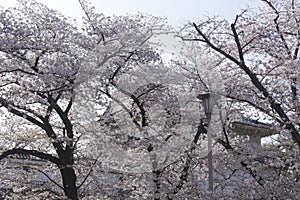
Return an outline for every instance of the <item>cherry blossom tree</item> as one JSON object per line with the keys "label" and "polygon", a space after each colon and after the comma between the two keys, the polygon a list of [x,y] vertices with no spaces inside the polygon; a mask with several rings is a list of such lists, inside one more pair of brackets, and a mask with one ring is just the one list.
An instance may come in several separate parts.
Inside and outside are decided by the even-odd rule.
{"label": "cherry blossom tree", "polygon": [[[14,154],[30,155],[53,163],[60,173],[62,184],[53,180],[64,192],[65,196],[69,199],[78,199],[79,195],[78,191],[86,179],[79,180],[76,171],[76,159],[80,158],[76,152],[81,152],[78,148],[78,142],[81,134],[74,130],[74,118],[72,114],[74,91],[74,81],[83,62],[87,56],[95,52],[104,57],[101,67],[105,63],[113,69],[130,62],[137,64],[157,59],[157,55],[154,50],[143,44],[154,35],[154,30],[162,26],[162,20],[142,15],[134,16],[115,17],[111,18],[95,13],[87,1],[79,1],[85,14],[85,28],[81,31],[68,19],[56,11],[34,1],[19,1],[18,7],[6,9],[1,8],[0,36],[1,44],[1,69],[0,106],[14,116],[22,118],[24,124],[31,127],[35,127],[37,131],[28,135],[26,131],[15,134],[10,133],[11,137],[11,144],[3,147],[0,158],[3,159]],[[42,139],[37,139],[35,134],[42,135]],[[97,73],[92,69],[87,69],[92,73]]]}
{"label": "cherry blossom tree", "polygon": [[[224,129],[225,136],[218,141],[227,150],[225,154],[215,152],[219,157],[215,157],[215,166],[223,166],[224,171],[219,172],[223,178],[219,183],[221,190],[214,194],[217,195],[226,191],[225,187],[235,182],[234,174],[242,168],[254,182],[249,184],[250,179],[243,177],[246,182],[242,183],[239,178],[235,187],[240,189],[233,192],[227,192],[226,196],[234,198],[246,194],[248,198],[299,198],[299,170],[298,166],[300,142],[299,127],[299,63],[298,59],[299,53],[299,1],[291,1],[262,0],[263,6],[258,9],[246,10],[237,15],[231,23],[216,17],[209,17],[205,20],[199,22],[186,25],[180,36],[184,41],[196,42],[209,52],[214,54],[214,58],[220,61],[218,66],[222,74],[225,85],[226,91],[223,95],[232,100],[231,108],[229,112],[229,119],[233,121],[241,117],[246,117],[270,123],[278,130],[279,135],[268,139],[268,148],[259,152],[245,152],[247,143],[239,138],[230,134],[230,126]],[[266,169],[271,169],[272,173],[268,173]],[[244,184],[245,188],[239,187]],[[236,141],[240,141],[237,146]],[[256,191],[251,194],[251,190]],[[291,190],[295,192],[285,192]],[[279,188],[283,191],[278,192]]]}
{"label": "cherry blossom tree", "polygon": [[[193,159],[193,155],[201,160],[205,147],[195,147],[201,140],[205,141],[205,135],[207,123],[203,121],[204,115],[199,113],[201,109],[198,94],[204,85],[189,81],[189,68],[182,74],[182,68],[175,64],[167,66],[156,48],[160,43],[154,37],[170,31],[161,18],[140,14],[135,16],[107,17],[95,13],[92,7],[85,1],[79,1],[85,14],[84,30],[80,31],[62,15],[34,1],[20,1],[20,8],[1,10],[1,40],[4,44],[1,48],[1,105],[4,109],[3,113],[6,117],[6,125],[10,119],[16,124],[22,125],[18,131],[14,128],[7,128],[5,143],[2,148],[1,160],[15,154],[29,155],[53,163],[45,169],[37,169],[58,187],[68,199],[77,199],[84,194],[87,187],[94,191],[94,196],[106,195],[115,198],[128,195],[133,198],[173,198],[180,193],[184,194],[185,182],[198,179],[191,177],[194,167],[199,164]],[[118,169],[120,178],[119,182],[110,184],[111,188],[117,188],[118,192],[105,191],[99,180],[100,162],[118,164]],[[123,149],[139,152],[128,157],[129,162],[112,160],[119,157],[113,157],[116,144]],[[141,173],[131,173],[136,168],[131,168],[129,174],[125,164],[135,163],[145,157],[149,160],[141,160],[141,166],[146,166]],[[44,170],[61,177],[61,181],[50,177]],[[14,191],[16,196],[23,192],[28,193],[27,189]],[[9,182],[10,176],[2,176]],[[195,65],[194,61],[189,61],[191,66]],[[60,197],[58,192],[54,198]],[[33,190],[30,195],[36,195]],[[175,90],[181,95],[174,94]],[[101,144],[99,137],[103,139]],[[141,157],[131,157],[137,155]]]}
{"label": "cherry blossom tree", "polygon": [[[45,198],[92,199],[197,199],[246,198],[250,199],[273,198],[288,198],[295,199],[299,197],[299,129],[299,94],[298,39],[299,5],[297,1],[286,2],[262,0],[266,6],[258,10],[247,10],[238,15],[232,24],[224,20],[213,18],[186,26],[179,35],[184,41],[177,43],[182,49],[171,56],[161,50],[165,38],[174,39],[171,31],[162,18],[143,14],[107,17],[96,13],[88,1],[79,0],[84,14],[84,26],[80,31],[72,21],[56,11],[34,1],[19,0],[19,8],[0,9],[0,64],[0,101],[2,121],[1,138],[1,181],[11,187],[15,198],[22,194],[29,198],[38,195]],[[246,152],[250,140],[233,134],[231,122],[243,116],[251,116],[254,120],[262,117],[273,125],[280,134],[258,152]],[[39,158],[41,162],[52,164],[27,168],[27,172],[14,176],[6,161],[17,154]],[[207,133],[213,133],[214,193],[207,190],[207,152]],[[209,121],[205,115],[200,96],[203,92],[212,94],[215,108]],[[38,188],[28,189],[31,179],[40,179],[41,175],[49,180],[51,185],[43,185]],[[24,187],[9,181],[13,177],[17,178]],[[227,98],[225,102],[217,95],[222,95]],[[54,185],[59,190],[51,190]],[[226,115],[220,111],[228,110]],[[103,176],[107,180],[104,186]]]}
{"label": "cherry blossom tree", "polygon": [[[222,69],[225,75],[229,75],[234,77],[234,79],[228,79],[228,97],[244,102],[254,107],[271,118],[282,127],[290,132],[294,142],[300,147],[300,139],[298,127],[299,111],[298,61],[298,20],[299,14],[297,10],[298,1],[290,1],[284,2],[263,0],[266,6],[258,12],[245,11],[238,15],[233,23],[229,24],[226,20],[220,20],[214,18],[192,25],[195,31],[190,35],[189,40],[194,40],[198,41],[217,53],[224,60]],[[234,82],[234,85],[230,84]]]}
{"label": "cherry blossom tree", "polygon": [[[78,84],[75,91],[75,103],[77,94],[81,99],[76,106],[80,108],[78,113],[79,123],[79,128],[88,137],[90,146],[94,145],[103,156],[99,159],[103,165],[108,165],[112,169],[122,172],[120,181],[114,184],[114,188],[118,188],[114,194],[108,194],[112,198],[120,197],[138,199],[172,199],[185,198],[186,192],[198,188],[202,191],[194,195],[199,198],[204,194],[210,196],[201,185],[206,183],[202,180],[206,177],[205,159],[207,152],[206,136],[207,122],[199,96],[200,92],[207,92],[211,90],[212,94],[222,88],[212,80],[219,80],[213,67],[206,69],[202,66],[210,67],[215,62],[207,62],[205,54],[198,54],[200,46],[180,43],[185,50],[172,62],[163,66],[163,60],[156,61],[150,60],[144,63],[140,63],[134,68],[135,63],[131,63],[130,67],[118,63],[114,68],[105,68],[98,69],[99,63],[103,63],[106,54],[96,52],[87,62],[80,72],[82,76],[78,78]],[[220,131],[218,130],[221,120],[216,111],[212,119],[211,128],[215,138]],[[106,109],[103,115],[100,115],[96,108],[96,104],[103,105]],[[89,74],[87,69],[95,69],[98,73]]]}

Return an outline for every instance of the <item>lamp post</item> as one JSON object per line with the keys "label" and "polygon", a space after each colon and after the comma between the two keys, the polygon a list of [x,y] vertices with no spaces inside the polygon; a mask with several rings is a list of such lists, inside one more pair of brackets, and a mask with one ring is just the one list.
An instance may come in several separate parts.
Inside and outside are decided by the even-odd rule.
{"label": "lamp post", "polygon": [[210,125],[212,112],[213,106],[213,101],[211,97],[210,93],[199,94],[198,98],[202,100],[205,114],[207,118],[208,128],[207,132],[208,144],[208,171],[209,169],[208,178],[208,187],[209,191],[213,192],[213,173],[212,154],[212,137],[210,129]]}

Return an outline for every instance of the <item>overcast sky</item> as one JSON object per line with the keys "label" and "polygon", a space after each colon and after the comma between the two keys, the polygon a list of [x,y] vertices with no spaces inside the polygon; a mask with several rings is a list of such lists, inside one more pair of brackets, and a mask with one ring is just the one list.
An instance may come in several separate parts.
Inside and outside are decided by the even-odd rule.
{"label": "overcast sky", "polygon": [[[195,20],[206,15],[219,15],[228,19],[233,20],[237,13],[242,9],[248,8],[246,6],[255,7],[260,4],[260,0],[90,0],[96,8],[98,12],[104,13],[106,15],[111,15],[115,14],[117,15],[129,13],[144,12],[155,15],[166,16],[171,24],[176,26],[177,25],[182,24],[181,22],[189,20]],[[38,0],[38,2],[42,2],[52,8],[59,10],[63,13],[73,18],[81,19],[81,11],[78,0]],[[14,5],[15,0],[0,0],[0,6]]]}

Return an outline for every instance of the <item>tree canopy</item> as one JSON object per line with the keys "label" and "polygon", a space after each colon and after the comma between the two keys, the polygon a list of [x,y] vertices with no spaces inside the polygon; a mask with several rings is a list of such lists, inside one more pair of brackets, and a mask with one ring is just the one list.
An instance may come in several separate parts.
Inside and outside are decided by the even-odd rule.
{"label": "tree canopy", "polygon": [[[78,1],[84,12],[84,21],[82,29],[77,28],[76,24],[62,14],[33,0],[27,1],[20,0],[16,8],[0,9],[0,104],[1,108],[0,151],[0,176],[4,198],[18,198],[21,194],[27,198],[108,199],[220,199],[234,198],[253,199],[298,199],[300,194],[299,177],[300,124],[299,69],[299,1],[262,0],[263,6],[256,10],[245,10],[238,14],[233,22],[214,17],[184,24],[182,29],[176,30],[167,24],[163,18],[144,14],[108,17],[95,12],[91,4],[85,0]],[[207,190],[207,170],[212,170],[206,163],[208,151],[213,154],[213,191]],[[177,46],[173,54],[163,51],[166,42],[174,42]],[[207,110],[203,104],[203,96],[210,97],[212,110]],[[262,129],[266,135],[277,134],[267,138],[264,147],[260,144]],[[208,139],[212,136],[213,147],[209,149]],[[36,188],[31,185],[37,182],[41,183]],[[20,158],[29,161],[19,163]],[[15,184],[12,179],[19,180]]]}

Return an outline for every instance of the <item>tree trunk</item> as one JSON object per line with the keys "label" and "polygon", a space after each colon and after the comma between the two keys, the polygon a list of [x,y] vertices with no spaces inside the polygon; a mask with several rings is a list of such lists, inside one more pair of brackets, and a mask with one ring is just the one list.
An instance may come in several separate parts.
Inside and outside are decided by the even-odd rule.
{"label": "tree trunk", "polygon": [[74,169],[71,167],[67,166],[59,171],[61,171],[61,173],[63,182],[64,192],[68,199],[73,200],[78,200],[78,197],[76,183],[76,175]]}
{"label": "tree trunk", "polygon": [[74,162],[73,157],[73,152],[72,147],[71,149],[72,144],[67,144],[65,149],[63,152],[59,152],[59,158],[61,162],[60,170],[62,178],[64,192],[68,199],[69,200],[78,200],[78,196],[76,184],[76,176],[75,171],[73,167]]}

